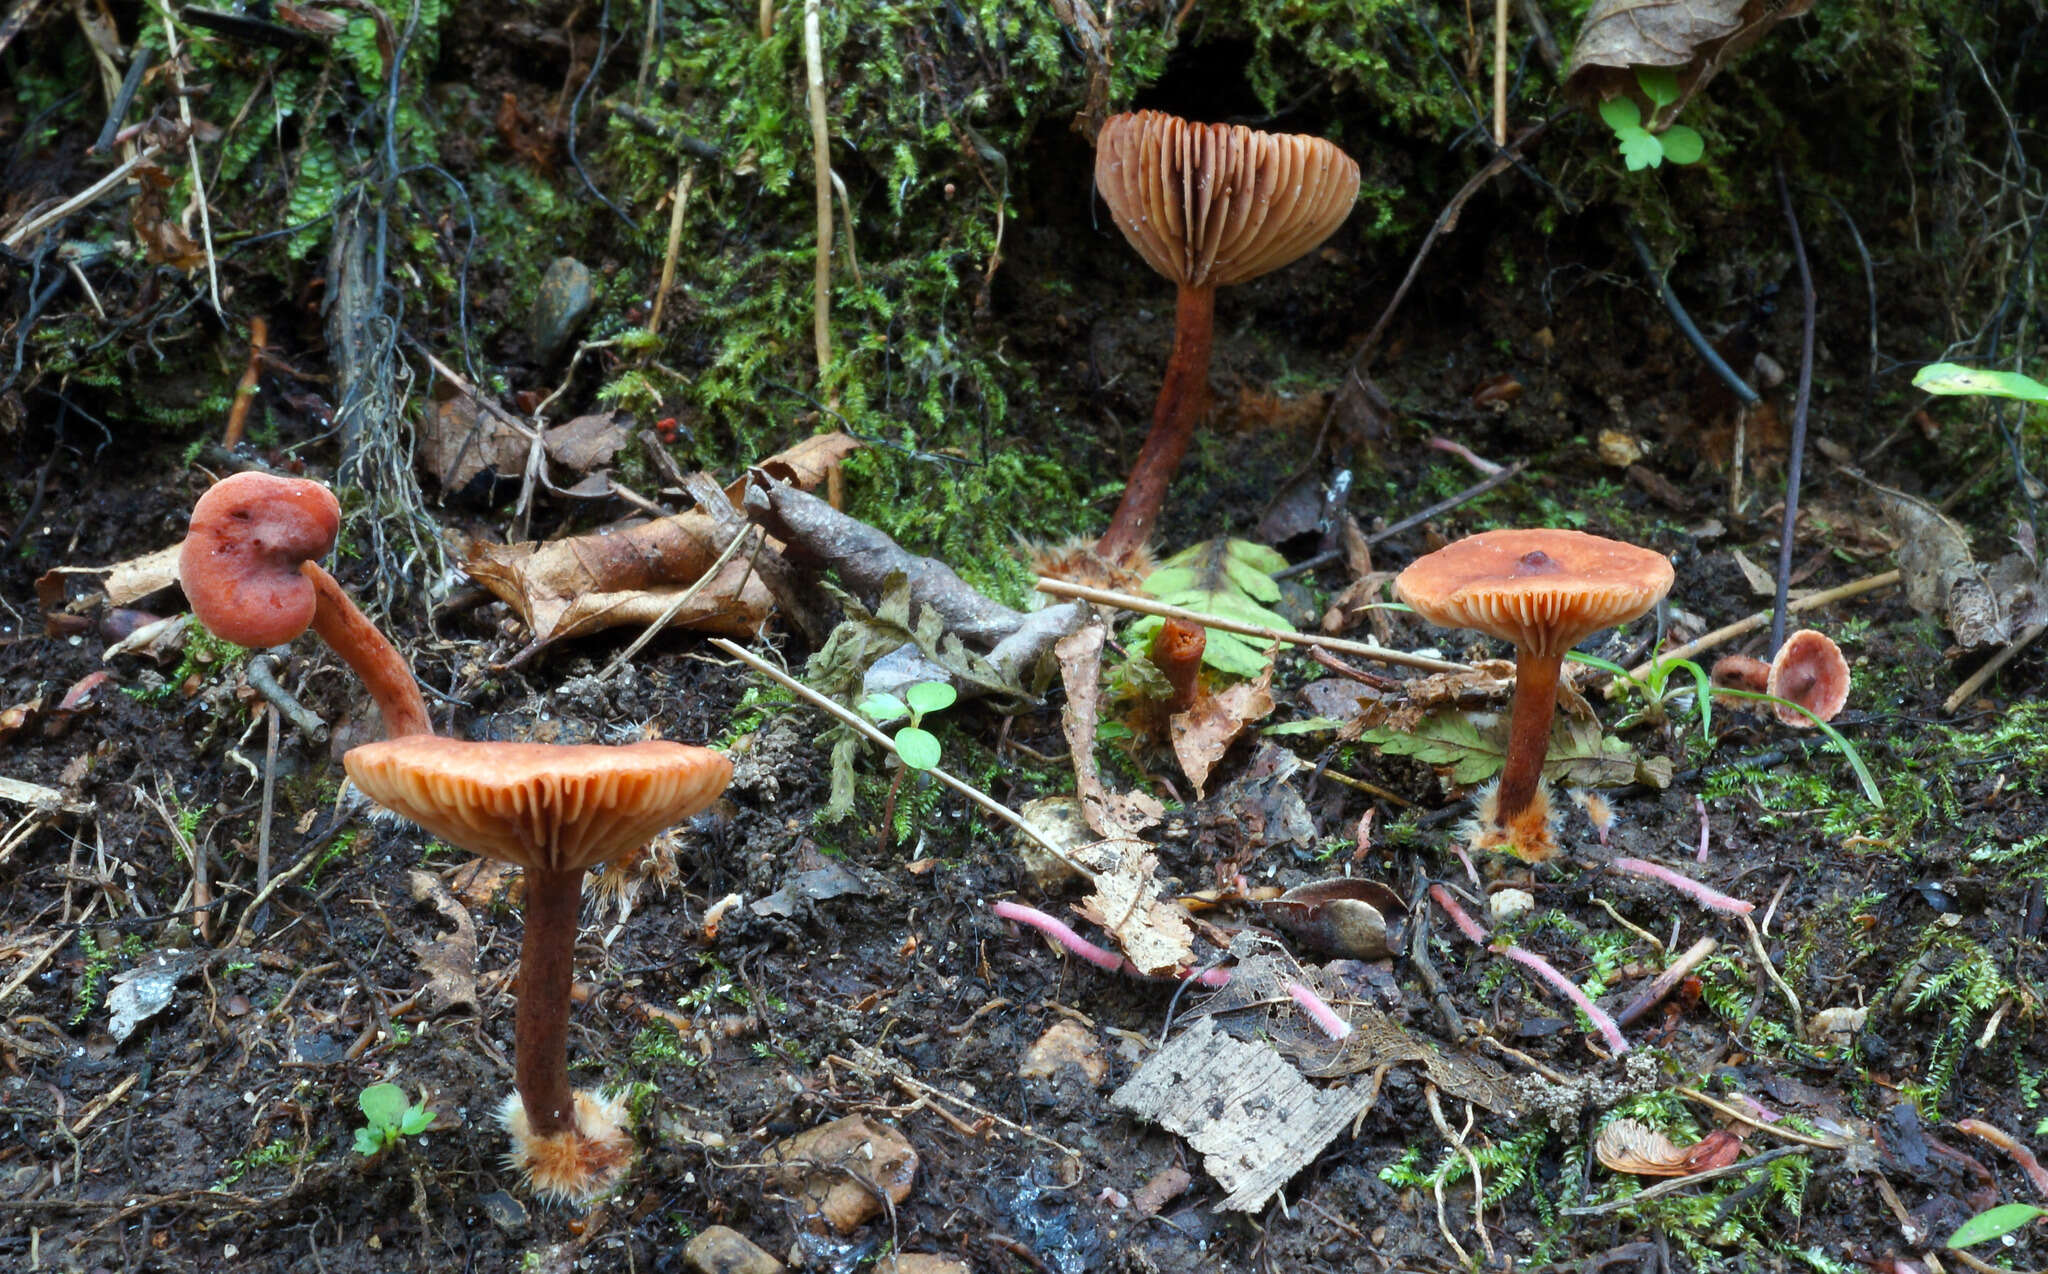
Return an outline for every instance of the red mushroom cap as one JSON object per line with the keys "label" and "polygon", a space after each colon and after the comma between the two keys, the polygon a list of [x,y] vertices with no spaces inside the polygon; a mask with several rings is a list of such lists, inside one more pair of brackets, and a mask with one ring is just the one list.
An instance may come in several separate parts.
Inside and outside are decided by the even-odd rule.
{"label": "red mushroom cap", "polygon": [[1394,593],[1427,622],[1441,627],[1474,630],[1508,641],[1531,653],[1560,656],[1594,632],[1639,617],[1666,595],[1674,580],[1670,560],[1652,550],[1576,531],[1556,529],[1508,529],[1474,534],[1416,560],[1395,579]]}
{"label": "red mushroom cap", "polygon": [[[1766,688],[1770,695],[1799,704],[1823,722],[1831,720],[1846,705],[1850,684],[1848,663],[1833,640],[1817,630],[1803,629],[1789,635],[1772,661]],[[1797,728],[1813,728],[1814,720],[1800,713],[1779,705],[1774,709],[1781,723]]]}
{"label": "red mushroom cap", "polygon": [[247,471],[222,480],[202,495],[195,505],[179,561],[179,579],[198,619],[211,633],[241,646],[259,648],[285,644],[301,634],[313,620],[317,602],[314,585],[299,571],[300,564],[330,552],[338,535],[341,509],[332,493],[319,483]]}

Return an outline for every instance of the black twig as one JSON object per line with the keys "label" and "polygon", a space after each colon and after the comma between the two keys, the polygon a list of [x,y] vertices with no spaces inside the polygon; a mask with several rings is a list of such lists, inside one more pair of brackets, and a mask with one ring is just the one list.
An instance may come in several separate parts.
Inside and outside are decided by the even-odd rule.
{"label": "black twig", "polygon": [[1731,368],[1696,325],[1669,285],[1667,272],[1660,268],[1636,223],[1632,217],[1625,222],[1626,233],[1640,262],[1657,287],[1660,298],[1674,322],[1706,363],[1722,380],[1745,408],[1755,407],[1761,400],[1759,394]]}
{"label": "black twig", "polygon": [[572,165],[585,186],[594,196],[621,219],[636,234],[639,230],[637,223],[597,186],[586,170],[577,152],[576,139],[581,104],[591,85],[597,78],[615,42],[607,43],[611,5],[610,0],[604,0],[601,10],[597,52],[590,70],[572,100],[565,137],[567,153]]}
{"label": "black twig", "polygon": [[1791,433],[1778,565],[1776,573],[1772,628],[1766,658],[1775,654],[1784,640],[1787,623],[1787,606],[1811,392],[1815,328],[1816,296],[1806,250],[1781,160],[1776,167],[1776,178],[1782,209],[1794,247],[1795,259],[1801,283],[1803,308],[1801,355]]}
{"label": "black twig", "polygon": [[1830,194],[1827,199],[1847,228],[1859,258],[1866,286],[1869,321],[1869,363],[1866,376],[1865,406],[1875,401],[1875,388],[1879,362],[1877,291],[1875,283],[1873,260],[1855,222],[1846,208]]}
{"label": "black twig", "polygon": [[106,151],[113,146],[144,75],[152,61],[154,52],[150,47],[138,44],[131,58],[130,64],[120,86],[101,133],[90,152],[95,153]]}

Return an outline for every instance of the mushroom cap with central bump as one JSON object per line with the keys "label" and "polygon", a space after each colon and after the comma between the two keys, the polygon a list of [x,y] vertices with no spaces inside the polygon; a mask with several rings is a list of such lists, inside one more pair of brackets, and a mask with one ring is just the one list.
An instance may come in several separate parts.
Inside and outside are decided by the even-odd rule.
{"label": "mushroom cap with central bump", "polygon": [[436,736],[406,736],[365,745],[347,752],[343,763],[352,780],[371,798],[452,845],[531,869],[562,871],[584,868],[641,847],[660,831],[707,808],[731,779],[731,762],[711,749],[662,740],[615,746],[466,741]]}
{"label": "mushroom cap with central bump", "polygon": [[1334,144],[1314,136],[1266,133],[1238,125],[1195,123],[1153,110],[1112,116],[1097,137],[1096,183],[1118,226],[1132,246],[1161,274],[1186,287],[1230,285],[1262,275],[1296,260],[1327,238],[1350,213],[1359,185],[1359,165]]}
{"label": "mushroom cap with central bump", "polygon": [[1639,617],[1667,594],[1675,578],[1669,559],[1651,550],[1576,531],[1554,529],[1488,531],[1455,542],[1415,561],[1395,579],[1394,593],[1426,621],[1437,626],[1478,631],[1514,643],[1519,651],[1558,658],[1595,631]]}
{"label": "mushroom cap with central bump", "polygon": [[333,494],[319,483],[253,471],[236,474],[213,485],[195,504],[179,559],[179,578],[200,624],[222,639],[253,649],[290,643],[314,621],[316,588],[300,571],[300,563],[324,556],[336,544],[341,510]]}

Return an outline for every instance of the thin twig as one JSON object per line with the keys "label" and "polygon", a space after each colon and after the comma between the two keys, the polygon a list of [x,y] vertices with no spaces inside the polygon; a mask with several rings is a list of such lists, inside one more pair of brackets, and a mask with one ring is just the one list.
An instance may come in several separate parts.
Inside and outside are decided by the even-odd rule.
{"label": "thin twig", "polygon": [[821,390],[831,362],[830,310],[831,258],[834,229],[831,182],[830,137],[826,116],[819,0],[805,0],[804,27],[809,112],[813,150],[816,227],[816,254],[814,266],[814,340]]}
{"label": "thin twig", "polygon": [[1801,354],[1791,433],[1770,643],[1763,657],[1770,658],[1784,642],[1787,617],[1787,599],[1792,567],[1811,391],[1816,317],[1816,295],[1806,250],[1781,159],[1775,170],[1781,205],[1793,244],[1802,290],[1803,309]]}
{"label": "thin twig", "polygon": [[1761,401],[1760,394],[1730,367],[1697,326],[1670,286],[1667,272],[1659,267],[1639,227],[1630,219],[1626,224],[1626,232],[1640,262],[1655,284],[1660,298],[1672,319],[1708,366],[1725,384],[1745,408],[1755,407]]}
{"label": "thin twig", "polygon": [[1632,1024],[1657,1004],[1717,948],[1717,939],[1705,936],[1683,952],[1652,982],[1650,986],[1615,1017],[1617,1025],[1625,1027]]}
{"label": "thin twig", "polygon": [[[737,644],[725,638],[711,638],[708,644],[741,661],[784,687],[811,705],[823,710],[893,755],[897,755],[893,739],[870,723]],[[923,771],[996,817],[1016,828],[1042,849],[1086,878],[1093,881],[1097,873],[1075,859],[1016,812],[941,768],[934,766]]]}
{"label": "thin twig", "polygon": [[658,334],[662,317],[673,283],[679,253],[686,208],[693,184],[694,168],[686,166],[677,184],[673,200],[665,254],[658,290],[646,329],[649,333]]}
{"label": "thin twig", "polygon": [[162,150],[161,146],[151,145],[126,161],[82,191],[58,204],[47,211],[21,223],[0,240],[0,247],[12,248],[38,231],[96,200],[126,179],[135,168],[154,159]]}
{"label": "thin twig", "polygon": [[607,682],[620,666],[628,662],[678,615],[681,611],[731,560],[750,537],[748,532],[757,529],[750,525],[734,535],[718,556],[702,574],[670,604],[668,608],[602,670],[597,679],[599,683]]}
{"label": "thin twig", "polygon": [[[1631,670],[1627,676],[1636,679],[1646,678],[1655,664],[1690,658],[1767,625],[1773,616],[1771,610],[1764,610],[1710,632],[1692,641],[1665,652]],[[1896,585],[1902,580],[1901,572],[1895,569],[1829,589],[1819,591],[1788,603],[1787,613],[1799,613]]]}
{"label": "thin twig", "polygon": [[193,186],[193,199],[197,203],[209,283],[209,294],[215,314],[223,316],[211,224],[195,125],[182,68],[179,41],[169,5],[163,2],[160,10],[166,38],[168,63],[173,75],[181,123],[184,129]]}
{"label": "thin twig", "polygon": [[1678,1093],[1727,1117],[1786,1141],[1821,1149],[1838,1150],[1847,1148],[1851,1143],[1847,1141],[1815,1137],[1759,1119],[1692,1087],[1680,1085],[1675,1089]]}
{"label": "thin twig", "polygon": [[1316,647],[1371,660],[1435,672],[1469,672],[1468,665],[1384,648],[1377,644],[1264,627],[1163,603],[1142,596],[1073,584],[1041,576],[1036,590],[1053,596],[1078,599],[1125,610],[1183,620],[1207,627],[1267,641]]}
{"label": "thin twig", "polygon": [[1776,969],[1764,945],[1760,931],[1751,917],[1745,915],[1740,918],[1750,939],[1752,949],[1760,963],[1764,974],[1776,987],[1787,1002],[1791,1012],[1791,1028],[1796,1033],[1803,1029],[1805,1019],[1801,1003],[1797,995]]}
{"label": "thin twig", "polygon": [[2038,623],[2027,628],[1965,680],[1943,704],[1944,713],[1952,714],[1973,696],[2010,661],[2048,631],[2048,623]]}

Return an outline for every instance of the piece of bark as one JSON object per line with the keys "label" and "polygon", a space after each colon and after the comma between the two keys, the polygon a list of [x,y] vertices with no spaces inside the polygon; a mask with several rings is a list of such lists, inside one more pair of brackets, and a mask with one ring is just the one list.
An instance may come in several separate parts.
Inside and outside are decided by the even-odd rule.
{"label": "piece of bark", "polygon": [[1112,1104],[1179,1134],[1203,1156],[1204,1168],[1229,1194],[1215,1205],[1220,1210],[1255,1211],[1336,1138],[1365,1107],[1367,1086],[1354,1082],[1321,1089],[1311,1084],[1266,1043],[1241,1042],[1224,1033],[1211,1018],[1199,1018],[1144,1063],[1111,1097]]}

